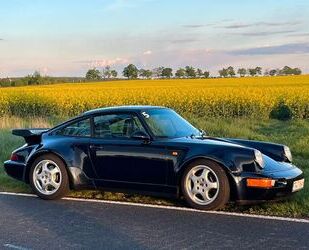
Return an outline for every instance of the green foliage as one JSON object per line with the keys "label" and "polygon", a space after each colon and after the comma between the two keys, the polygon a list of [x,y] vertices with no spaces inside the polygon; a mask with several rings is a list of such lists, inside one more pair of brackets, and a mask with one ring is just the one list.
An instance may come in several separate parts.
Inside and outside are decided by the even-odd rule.
{"label": "green foliage", "polygon": [[145,69],[140,69],[139,72],[139,76],[146,79],[150,79],[152,77],[153,73],[151,70]]}
{"label": "green foliage", "polygon": [[210,74],[210,72],[208,71],[204,71],[203,75],[205,79],[206,78],[209,78]]}
{"label": "green foliage", "polygon": [[164,67],[162,66],[155,68],[152,70],[152,76],[156,78],[158,78],[162,77],[162,74]]}
{"label": "green foliage", "polygon": [[218,71],[220,77],[224,77],[224,78],[228,77],[229,73],[227,69],[226,68],[222,68],[224,69]]}
{"label": "green foliage", "polygon": [[194,78],[196,77],[196,73],[195,69],[191,66],[186,66],[185,69],[185,74],[187,78]]}
{"label": "green foliage", "polygon": [[230,66],[227,68],[227,72],[230,77],[234,77],[236,74],[234,68],[231,66]]}
{"label": "green foliage", "polygon": [[185,77],[186,73],[185,69],[181,68],[180,68],[176,71],[175,75],[177,78],[181,78]]}
{"label": "green foliage", "polygon": [[102,71],[102,76],[105,80],[107,77],[107,79],[111,78],[112,74],[111,71],[111,67],[108,65],[104,67]]}
{"label": "green foliage", "polygon": [[300,75],[302,73],[300,69],[298,68],[292,68],[288,66],[284,66],[280,71],[279,69],[279,74],[282,75]]}
{"label": "green foliage", "polygon": [[203,76],[203,72],[199,67],[196,71],[196,73],[197,77],[202,78]]}
{"label": "green foliage", "polygon": [[91,69],[89,69],[86,74],[86,79],[89,80],[95,81],[96,80],[101,80],[102,78],[101,79],[101,74],[99,70],[95,68]]}
{"label": "green foliage", "polygon": [[171,68],[163,68],[161,76],[165,78],[171,78],[173,75],[172,71],[174,70]]}
{"label": "green foliage", "polygon": [[123,72],[123,76],[128,78],[129,79],[134,79],[138,77],[138,70],[136,66],[132,64],[130,64],[124,68]]}
{"label": "green foliage", "polygon": [[244,77],[247,73],[247,69],[243,68],[239,68],[237,71],[237,73],[241,76],[239,77]]}
{"label": "green foliage", "polygon": [[115,70],[111,70],[111,75],[113,78],[117,78],[118,74],[119,73]]}
{"label": "green foliage", "polygon": [[274,106],[270,113],[270,118],[279,120],[286,121],[292,119],[293,115],[292,111],[288,105],[286,105],[284,101],[280,101],[279,103]]}

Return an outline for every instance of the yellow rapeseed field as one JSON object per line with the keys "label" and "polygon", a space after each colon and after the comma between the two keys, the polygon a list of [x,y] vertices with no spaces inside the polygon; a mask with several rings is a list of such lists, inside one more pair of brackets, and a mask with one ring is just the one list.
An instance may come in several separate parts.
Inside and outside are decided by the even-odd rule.
{"label": "yellow rapeseed field", "polygon": [[33,116],[72,116],[93,108],[120,105],[135,105],[139,104],[167,106],[173,108],[182,113],[189,112],[199,115],[226,117],[239,117],[243,116],[267,118],[270,112],[280,101],[284,101],[291,109],[295,118],[309,118],[309,75],[302,76],[262,77],[221,79],[180,79],[158,80],[130,80],[77,84],[77,83],[19,87],[0,88],[0,106],[2,115]]}

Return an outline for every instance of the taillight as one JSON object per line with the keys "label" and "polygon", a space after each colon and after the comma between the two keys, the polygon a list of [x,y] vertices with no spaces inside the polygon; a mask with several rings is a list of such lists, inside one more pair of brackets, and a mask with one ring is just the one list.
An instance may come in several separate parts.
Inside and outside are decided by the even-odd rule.
{"label": "taillight", "polygon": [[10,159],[12,161],[18,161],[19,159],[18,155],[14,153],[12,153]]}

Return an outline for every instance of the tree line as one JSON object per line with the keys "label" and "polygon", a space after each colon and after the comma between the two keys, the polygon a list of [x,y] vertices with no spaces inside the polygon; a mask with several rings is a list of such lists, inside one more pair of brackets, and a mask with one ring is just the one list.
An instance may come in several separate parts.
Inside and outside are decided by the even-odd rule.
{"label": "tree line", "polygon": [[[187,66],[183,68],[178,68],[174,74],[172,67],[160,67],[152,69],[143,69],[145,68],[138,69],[134,64],[130,64],[124,68],[122,72],[122,76],[128,79],[145,79],[160,78],[164,79],[173,78],[207,78],[211,77],[210,73],[209,71],[198,68],[197,69],[191,66]],[[237,76],[242,77],[251,76],[251,77],[264,75],[265,76],[290,75],[298,75],[302,74],[301,69],[297,68],[292,68],[288,66],[285,66],[281,69],[267,69],[263,72],[262,67],[248,68],[241,68],[235,69],[231,66],[218,70],[218,76],[223,78],[230,77],[235,77]],[[86,79],[92,81],[107,79],[117,78],[118,72],[114,69],[109,66],[105,66],[102,71],[96,68],[89,69],[86,74]]]}
{"label": "tree line", "polygon": [[[302,73],[301,69],[297,68],[293,68],[286,66],[280,69],[267,69],[263,71],[262,67],[248,68],[241,68],[235,69],[231,66],[222,69],[218,71],[218,76],[211,76],[209,71],[198,68],[197,69],[191,66],[187,66],[182,68],[178,68],[174,73],[172,68],[168,67],[159,67],[152,69],[143,69],[145,68],[138,69],[134,64],[130,64],[124,68],[122,72],[122,76],[128,79],[148,79],[157,78],[161,79],[178,78],[200,78],[219,77],[223,78],[240,76],[241,77],[252,76],[250,77],[261,76],[269,76],[292,75],[301,75]],[[106,66],[101,70],[94,68],[88,70],[85,77],[60,77],[42,76],[38,70],[31,74],[24,77],[8,78],[0,78],[0,87],[33,85],[52,84],[56,83],[98,81],[103,80],[119,79],[117,71],[109,66]]]}
{"label": "tree line", "polygon": [[302,73],[301,69],[297,68],[292,68],[288,66],[284,66],[283,68],[279,69],[266,69],[263,73],[262,68],[263,67],[247,68],[249,69],[243,68],[238,68],[237,71],[231,66],[229,66],[218,71],[220,77],[235,77],[237,73],[240,77],[251,76],[251,77],[264,75],[265,76],[270,76],[297,75],[301,75]]}
{"label": "tree line", "polygon": [[[131,79],[135,79],[139,78],[143,79],[160,78],[166,78],[166,79],[174,77],[179,78],[208,78],[210,75],[209,71],[204,71],[200,69],[196,69],[191,66],[187,66],[184,68],[179,68],[174,74],[172,68],[168,67],[160,67],[152,69],[143,69],[145,68],[138,69],[134,64],[130,64],[124,68],[122,72],[122,76]],[[99,80],[106,79],[117,78],[118,74],[116,70],[113,69],[109,66],[105,66],[102,71],[101,71],[96,68],[89,69],[86,74],[86,80]]]}
{"label": "tree line", "polygon": [[0,78],[0,87],[22,86],[33,85],[42,85],[60,83],[67,83],[82,82],[86,82],[86,79],[83,77],[58,77],[44,76],[38,71],[36,71],[32,74],[30,74],[24,77],[18,77],[12,78],[8,77],[4,78]]}

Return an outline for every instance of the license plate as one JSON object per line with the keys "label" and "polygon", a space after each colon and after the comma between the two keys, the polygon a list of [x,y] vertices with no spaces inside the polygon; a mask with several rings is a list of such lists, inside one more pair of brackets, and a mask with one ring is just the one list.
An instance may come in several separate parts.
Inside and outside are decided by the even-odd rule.
{"label": "license plate", "polygon": [[294,180],[292,191],[293,192],[297,191],[303,188],[304,186],[304,179],[299,180],[295,181]]}

